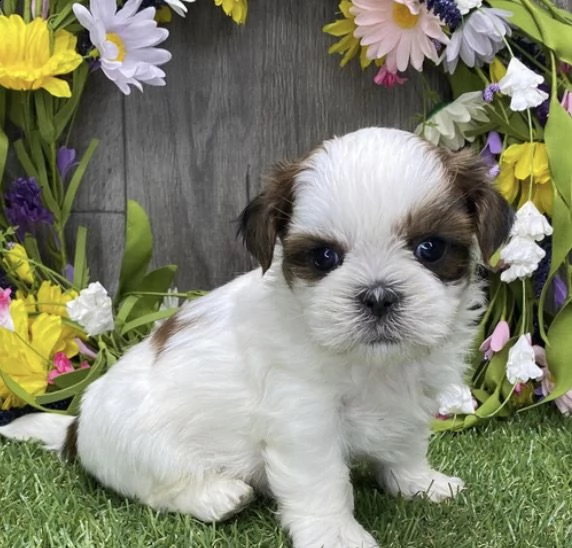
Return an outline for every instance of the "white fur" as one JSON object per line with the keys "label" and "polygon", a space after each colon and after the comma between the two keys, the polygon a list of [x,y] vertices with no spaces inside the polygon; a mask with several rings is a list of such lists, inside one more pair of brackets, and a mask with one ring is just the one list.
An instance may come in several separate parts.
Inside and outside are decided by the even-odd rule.
{"label": "white fur", "polygon": [[[132,348],[107,374],[92,384],[83,397],[79,422],[78,451],[83,467],[105,485],[155,508],[188,513],[210,522],[233,515],[251,501],[256,490],[271,494],[277,500],[282,523],[290,530],[296,548],[323,546],[327,548],[372,547],[377,543],[355,520],[348,465],[353,458],[365,457],[372,462],[377,481],[390,492],[408,497],[423,493],[436,502],[455,494],[464,484],[430,469],[426,459],[430,419],[436,410],[436,393],[447,385],[461,381],[478,311],[470,309],[483,302],[477,283],[444,284],[417,262],[411,252],[397,242],[393,227],[422,199],[445,192],[444,172],[435,155],[416,136],[396,130],[367,129],[327,142],[305,162],[308,169],[299,176],[289,232],[326,234],[345,243],[349,250],[344,264],[316,284],[297,280],[290,288],[282,275],[280,247],[268,272],[252,271],[184,306],[178,317],[187,326],[172,337],[159,357],[149,339]],[[362,345],[363,328],[353,312],[353,287],[391,279],[404,286],[410,304],[403,313],[405,338],[399,345]],[[56,416],[28,416],[0,430],[7,437],[49,439],[49,445],[60,445],[67,422]]]}

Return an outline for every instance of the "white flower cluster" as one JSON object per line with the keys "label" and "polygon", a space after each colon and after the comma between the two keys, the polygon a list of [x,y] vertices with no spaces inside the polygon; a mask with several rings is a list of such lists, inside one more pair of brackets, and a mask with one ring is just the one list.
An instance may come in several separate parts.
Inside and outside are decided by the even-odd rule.
{"label": "white flower cluster", "polygon": [[475,413],[476,403],[468,386],[464,385],[450,385],[438,395],[439,415],[443,416],[447,416],[459,414],[471,414]]}
{"label": "white flower cluster", "polygon": [[70,319],[76,322],[83,327],[89,336],[96,336],[114,329],[114,323],[112,309],[112,301],[104,287],[98,282],[94,283],[90,283],[88,287],[82,290],[77,298],[67,303],[67,309]]}
{"label": "white flower cluster", "polygon": [[512,384],[524,383],[531,379],[540,380],[543,376],[543,371],[536,363],[534,350],[532,346],[528,335],[521,335],[515,344],[511,348],[509,352],[506,369],[506,374],[508,381]]}
{"label": "white flower cluster", "polygon": [[552,234],[552,227],[531,201],[527,201],[516,213],[516,219],[511,231],[511,238],[507,244],[500,252],[500,259],[509,267],[501,273],[501,280],[507,283],[530,276],[538,267],[539,263],[545,257],[545,252],[536,242],[541,241],[544,237]]}

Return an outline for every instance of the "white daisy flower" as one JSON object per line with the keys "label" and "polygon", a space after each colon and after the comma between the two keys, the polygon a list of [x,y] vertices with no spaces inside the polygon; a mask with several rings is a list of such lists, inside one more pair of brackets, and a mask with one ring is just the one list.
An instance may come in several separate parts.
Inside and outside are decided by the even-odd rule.
{"label": "white daisy flower", "polygon": [[489,121],[485,109],[485,104],[482,98],[482,93],[478,91],[463,94],[454,101],[439,110],[416,128],[415,133],[422,136],[434,145],[442,145],[452,150],[457,150],[463,147],[466,141],[473,141],[474,137],[467,135],[470,130],[475,128],[482,123]]}
{"label": "white daisy flower", "polygon": [[511,384],[524,383],[531,379],[540,380],[543,376],[543,370],[536,365],[534,350],[526,335],[521,335],[517,341],[509,351],[506,369],[506,375],[508,380]]}
{"label": "white daisy flower", "polygon": [[514,111],[522,111],[539,105],[548,98],[548,94],[537,87],[544,81],[544,78],[528,68],[519,60],[513,57],[509,63],[506,74],[498,83],[500,92],[511,97],[510,109]]}
{"label": "white daisy flower", "polygon": [[116,84],[123,93],[128,95],[132,84],[142,91],[142,83],[155,86],[165,86],[165,73],[158,67],[171,59],[171,54],[165,50],[154,47],[165,40],[169,34],[167,30],[159,27],[154,19],[155,9],[151,7],[138,11],[142,0],[128,0],[121,9],[117,10],[116,0],[90,0],[90,11],[77,2],[73,6],[73,11],[81,25],[89,31],[91,41],[98,51],[100,56],[101,67],[105,75]]}
{"label": "white daisy flower", "polygon": [[528,201],[516,212],[516,219],[511,230],[511,235],[516,236],[520,236],[530,238],[536,241],[540,241],[553,233],[553,229],[545,217],[538,210],[532,201]]}
{"label": "white daisy flower", "polygon": [[165,0],[169,7],[174,11],[181,17],[185,17],[187,13],[187,7],[184,2],[191,3],[196,0]]}
{"label": "white daisy flower", "polygon": [[454,73],[460,58],[468,67],[481,66],[485,63],[491,63],[497,52],[505,46],[504,38],[512,33],[506,19],[511,16],[510,12],[498,9],[482,8],[471,13],[453,33],[442,57],[443,63],[447,72]]}

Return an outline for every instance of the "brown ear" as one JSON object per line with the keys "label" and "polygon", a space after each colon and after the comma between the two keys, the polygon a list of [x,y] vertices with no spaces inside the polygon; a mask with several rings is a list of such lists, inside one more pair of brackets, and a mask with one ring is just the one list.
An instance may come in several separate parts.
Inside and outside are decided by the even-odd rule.
{"label": "brown ear", "polygon": [[277,238],[283,239],[286,234],[292,211],[294,197],[293,193],[294,181],[301,168],[298,162],[276,164],[266,179],[263,191],[246,206],[239,218],[239,223],[238,235],[242,235],[244,243],[249,252],[257,259],[265,273],[270,267]]}
{"label": "brown ear", "polygon": [[486,263],[499,247],[507,240],[515,217],[514,212],[508,203],[495,188],[488,173],[489,167],[482,161],[478,155],[469,149],[454,153],[444,148],[439,150],[439,154],[449,174],[454,189],[464,200],[468,209],[474,220],[477,239],[483,258]]}

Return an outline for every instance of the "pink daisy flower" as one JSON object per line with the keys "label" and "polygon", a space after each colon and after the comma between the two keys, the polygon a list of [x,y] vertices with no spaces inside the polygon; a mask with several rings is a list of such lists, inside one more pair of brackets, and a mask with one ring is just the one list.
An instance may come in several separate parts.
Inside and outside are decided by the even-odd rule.
{"label": "pink daisy flower", "polygon": [[353,6],[350,11],[355,17],[356,30],[353,35],[361,39],[360,44],[367,48],[367,56],[371,59],[378,59],[386,56],[385,65],[390,72],[404,71],[410,63],[416,70],[421,71],[424,59],[427,57],[437,63],[438,57],[435,41],[445,44],[449,41],[442,29],[443,25],[438,17],[428,12],[425,5],[412,0],[402,0],[398,2],[391,0],[353,0]]}

